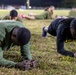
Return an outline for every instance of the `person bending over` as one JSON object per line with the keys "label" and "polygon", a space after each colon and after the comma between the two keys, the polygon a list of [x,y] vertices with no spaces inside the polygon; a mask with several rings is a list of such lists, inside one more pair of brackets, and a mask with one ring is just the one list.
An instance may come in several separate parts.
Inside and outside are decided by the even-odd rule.
{"label": "person bending over", "polygon": [[43,27],[42,30],[42,37],[46,37],[48,32],[49,34],[57,37],[56,39],[57,51],[59,53],[63,55],[72,57],[76,57],[76,53],[71,52],[64,49],[64,45],[65,41],[70,41],[68,40],[72,41],[76,39],[76,18],[60,18],[53,20],[51,24],[48,26]]}
{"label": "person bending over", "polygon": [[[1,20],[0,23],[0,66],[10,68],[14,67],[22,70],[31,69],[29,68],[35,67],[36,63],[35,65],[36,62],[33,60],[32,59],[30,52],[30,46],[29,42],[31,37],[31,35],[30,31],[26,28],[25,27],[21,22],[12,20]],[[19,46],[20,46],[20,50],[22,58],[22,61],[20,62],[16,62],[8,60],[6,60],[3,56],[3,51],[7,51],[8,50],[13,46],[16,46],[14,45]]]}

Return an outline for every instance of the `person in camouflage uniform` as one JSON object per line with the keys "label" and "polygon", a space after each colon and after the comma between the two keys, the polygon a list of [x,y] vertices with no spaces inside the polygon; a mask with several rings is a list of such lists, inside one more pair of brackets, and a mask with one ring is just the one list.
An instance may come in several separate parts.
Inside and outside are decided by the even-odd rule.
{"label": "person in camouflage uniform", "polygon": [[46,7],[44,12],[38,15],[31,13],[30,13],[24,17],[29,20],[34,20],[37,19],[35,20],[47,19],[53,19],[54,17],[53,13],[54,14],[53,10],[54,12],[54,6],[49,6],[51,7]]}
{"label": "person in camouflage uniform", "polygon": [[[25,27],[21,22],[12,20],[1,20],[0,23],[0,66],[5,67],[11,68],[12,67],[18,68],[23,70],[28,69],[32,66],[34,67],[35,65],[32,64],[35,62],[33,62],[30,52],[30,47],[29,43],[31,36],[31,35],[30,31],[26,28]],[[20,50],[22,58],[23,61],[21,62],[16,62],[8,60],[6,60],[3,56],[3,51],[7,51],[8,50],[13,46],[16,46],[14,45],[20,46]]]}

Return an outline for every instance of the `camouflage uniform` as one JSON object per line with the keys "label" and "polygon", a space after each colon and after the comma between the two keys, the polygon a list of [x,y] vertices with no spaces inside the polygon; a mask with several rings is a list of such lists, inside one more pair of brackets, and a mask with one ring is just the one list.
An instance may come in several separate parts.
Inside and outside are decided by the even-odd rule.
{"label": "camouflage uniform", "polygon": [[[1,21],[0,22],[0,66],[10,67],[14,67],[16,63],[12,61],[8,60],[7,61],[4,57],[3,59],[3,51],[6,50],[10,49],[13,45],[14,46],[16,45],[11,42],[11,37],[10,39],[12,29],[17,26],[21,27],[25,27],[24,26],[21,22],[10,20],[3,20]],[[25,59],[31,60],[32,59],[31,56],[30,51],[29,42],[28,44],[21,46],[20,47],[21,51],[21,55],[25,61]]]}

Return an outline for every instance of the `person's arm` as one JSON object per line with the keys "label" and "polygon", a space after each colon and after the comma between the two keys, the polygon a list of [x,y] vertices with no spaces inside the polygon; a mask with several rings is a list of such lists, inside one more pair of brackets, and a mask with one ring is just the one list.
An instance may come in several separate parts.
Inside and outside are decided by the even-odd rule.
{"label": "person's arm", "polygon": [[16,63],[12,61],[8,60],[7,61],[4,57],[3,59],[3,52],[1,46],[0,49],[0,65],[4,67],[9,67],[7,68],[15,67],[15,65]]}
{"label": "person's arm", "polygon": [[32,59],[30,51],[30,47],[29,42],[28,44],[21,46],[21,55],[23,58],[23,60],[32,60]]}
{"label": "person's arm", "polygon": [[34,13],[30,12],[32,13],[28,13],[28,16],[34,16],[38,14]]}
{"label": "person's arm", "polygon": [[35,20],[35,16],[30,16],[26,15],[25,18],[29,20]]}
{"label": "person's arm", "polygon": [[58,28],[57,35],[57,52],[63,55],[67,56],[74,57],[74,53],[66,50],[64,48],[64,40],[62,36],[62,32],[61,29],[62,31],[61,24]]}

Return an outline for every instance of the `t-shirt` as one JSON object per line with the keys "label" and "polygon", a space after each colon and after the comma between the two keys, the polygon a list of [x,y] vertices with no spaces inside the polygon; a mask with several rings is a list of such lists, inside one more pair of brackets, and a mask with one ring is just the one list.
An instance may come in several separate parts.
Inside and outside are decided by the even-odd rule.
{"label": "t-shirt", "polygon": [[52,19],[52,14],[53,16],[52,12],[45,11],[45,12],[39,15],[35,15],[35,19]]}

